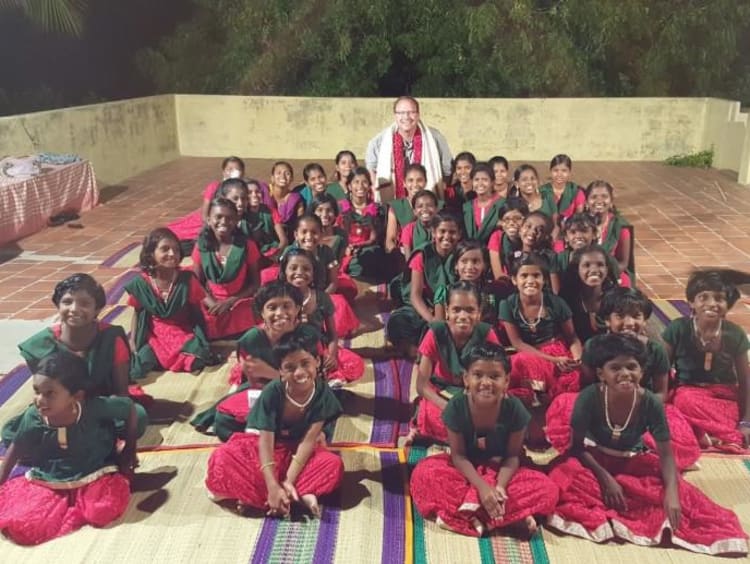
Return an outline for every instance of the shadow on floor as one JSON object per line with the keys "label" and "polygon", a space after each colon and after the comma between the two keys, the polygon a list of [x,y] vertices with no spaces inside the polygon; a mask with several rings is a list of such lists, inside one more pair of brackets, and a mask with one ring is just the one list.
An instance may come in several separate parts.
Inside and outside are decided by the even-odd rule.
{"label": "shadow on floor", "polygon": [[108,202],[127,191],[129,186],[123,185],[110,185],[104,187],[100,189],[99,203],[103,204]]}
{"label": "shadow on floor", "polygon": [[24,251],[18,245],[17,243],[9,243],[0,247],[0,264],[10,261],[19,256]]}

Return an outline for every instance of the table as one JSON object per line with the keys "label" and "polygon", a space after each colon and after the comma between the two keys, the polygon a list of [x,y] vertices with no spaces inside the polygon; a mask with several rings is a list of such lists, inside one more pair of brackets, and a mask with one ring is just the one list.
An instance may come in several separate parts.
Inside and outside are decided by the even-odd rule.
{"label": "table", "polygon": [[59,165],[43,164],[41,174],[23,178],[10,178],[0,173],[0,244],[8,243],[37,232],[46,227],[49,218],[65,211],[83,212],[93,208],[98,204],[99,195],[93,168],[89,161],[82,160],[74,163]]}

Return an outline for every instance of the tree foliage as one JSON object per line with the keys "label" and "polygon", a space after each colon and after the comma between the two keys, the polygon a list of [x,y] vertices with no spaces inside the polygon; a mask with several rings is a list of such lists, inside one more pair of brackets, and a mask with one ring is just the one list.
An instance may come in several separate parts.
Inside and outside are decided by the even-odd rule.
{"label": "tree foliage", "polygon": [[197,0],[193,19],[182,25],[157,48],[138,53],[138,65],[160,92],[349,96],[412,94],[439,97],[612,96],[723,96],[750,100],[750,0],[492,0],[486,1],[422,0],[418,2],[346,0]]}

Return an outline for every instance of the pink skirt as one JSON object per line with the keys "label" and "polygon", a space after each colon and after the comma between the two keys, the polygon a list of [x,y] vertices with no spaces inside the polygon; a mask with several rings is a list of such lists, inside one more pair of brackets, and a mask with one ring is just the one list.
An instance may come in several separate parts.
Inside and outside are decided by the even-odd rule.
{"label": "pink skirt", "polygon": [[[491,519],[481,504],[478,492],[468,481],[462,473],[454,467],[449,454],[439,454],[421,460],[415,467],[410,480],[411,496],[418,511],[426,519],[436,518],[443,525],[456,532],[471,536],[479,536],[478,523],[487,531],[504,527],[534,515],[547,515],[553,512],[558,500],[558,488],[545,474],[525,468],[518,468],[506,488],[508,498],[505,504],[505,515],[500,519]],[[496,483],[499,464],[476,464],[477,471],[484,481],[494,488]]]}
{"label": "pink skirt", "polygon": [[427,399],[421,397],[416,399],[416,414],[414,418],[413,423],[419,436],[423,438],[431,439],[438,442],[447,443],[448,439],[447,429],[442,420],[442,409]]}
{"label": "pink skirt", "polygon": [[[700,446],[689,424],[682,414],[672,404],[666,404],[665,408],[666,418],[670,432],[673,451],[677,468],[681,471],[693,466],[701,454]],[[566,452],[570,446],[572,431],[570,424],[577,393],[564,393],[555,397],[547,409],[545,430],[547,438],[551,445],[560,453]],[[644,444],[652,451],[656,451],[656,443],[650,432],[643,435]]]}
{"label": "pink skirt", "polygon": [[70,533],[87,524],[97,527],[104,527],[123,515],[128,506],[130,494],[128,481],[122,474],[114,473],[105,475],[92,482],[75,489],[52,489],[21,476],[11,479],[0,487],[0,528],[6,536],[18,544],[25,545],[36,545]]}
{"label": "pink skirt", "polygon": [[214,340],[241,335],[254,326],[256,322],[253,312],[253,298],[245,298],[236,302],[231,309],[218,316],[209,314],[204,304],[200,304],[205,322],[206,337],[210,340]]}
{"label": "pink skirt", "polygon": [[327,380],[335,380],[348,383],[360,379],[364,373],[364,361],[361,356],[348,349],[343,348],[339,348],[337,356],[337,369],[327,374]]}
{"label": "pink skirt", "polygon": [[697,437],[708,435],[713,439],[717,439],[720,443],[713,445],[719,449],[731,453],[744,453],[748,452],[743,448],[743,438],[737,427],[739,419],[739,410],[737,402],[737,388],[733,386],[717,384],[703,387],[684,385],[677,387],[673,399],[674,406],[680,411],[692,428]]}
{"label": "pink skirt", "polygon": [[[236,500],[247,506],[262,509],[267,507],[268,492],[260,465],[258,450],[259,435],[235,433],[228,442],[219,446],[212,454],[209,460],[205,483],[208,490],[218,498]],[[320,445],[317,445],[295,482],[295,487],[300,496],[310,494],[319,497],[332,492],[340,486],[344,472],[344,466],[341,458]],[[276,441],[274,445],[273,461],[277,479],[281,482],[285,479],[292,457],[297,447],[296,443]]]}
{"label": "pink skirt", "polygon": [[359,329],[360,323],[359,319],[356,315],[351,306],[343,294],[331,294],[330,297],[334,307],[334,319],[337,336],[342,339],[350,337],[353,333]]}
{"label": "pink skirt", "polygon": [[[670,527],[663,505],[664,489],[658,456],[649,453],[627,458],[613,457],[592,449],[593,456],[615,479],[624,491],[627,509],[618,511],[605,505],[599,483],[592,471],[582,465],[577,458],[568,458],[549,472],[550,479],[560,488],[560,498],[554,513],[548,521],[548,525],[563,532],[598,542],[619,539],[639,545],[649,546],[661,544],[664,531]],[[672,543],[692,551],[707,554],[748,553],[747,537],[734,513],[714,503],[696,487],[679,478],[679,497],[682,514],[678,529],[672,531]]]}
{"label": "pink skirt", "polygon": [[[533,398],[534,392],[545,392],[552,398],[563,392],[577,392],[580,388],[580,375],[578,370],[562,373],[553,363],[531,353],[525,352],[517,352],[511,356],[512,367],[509,393],[517,397],[527,405],[528,398]],[[541,345],[538,349],[545,354],[553,356],[572,358],[570,351],[562,341],[556,339]]]}

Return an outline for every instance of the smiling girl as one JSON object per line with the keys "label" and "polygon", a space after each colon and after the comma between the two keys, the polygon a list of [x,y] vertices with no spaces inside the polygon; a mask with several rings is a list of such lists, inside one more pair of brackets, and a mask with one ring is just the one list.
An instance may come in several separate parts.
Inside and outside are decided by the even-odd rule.
{"label": "smiling girl", "polygon": [[505,201],[494,193],[494,170],[486,163],[477,163],[473,168],[470,174],[473,191],[475,195],[474,199],[464,204],[463,209],[464,227],[467,238],[478,240],[483,244],[487,243],[500,218],[500,211]]}

